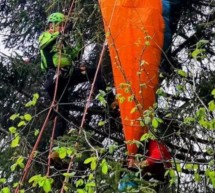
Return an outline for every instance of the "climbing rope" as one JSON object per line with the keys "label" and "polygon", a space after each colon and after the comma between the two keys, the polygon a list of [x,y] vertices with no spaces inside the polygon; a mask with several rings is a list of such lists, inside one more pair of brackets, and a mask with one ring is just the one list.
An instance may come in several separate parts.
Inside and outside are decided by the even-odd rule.
{"label": "climbing rope", "polygon": [[[46,176],[48,177],[50,173],[51,160],[51,156],[50,156],[52,153],[52,149],[54,141],[54,137],[57,123],[57,115],[54,119],[54,125],[53,125],[51,137],[50,142],[49,150],[48,163]],[[57,105],[56,110],[58,113],[58,107]]]}

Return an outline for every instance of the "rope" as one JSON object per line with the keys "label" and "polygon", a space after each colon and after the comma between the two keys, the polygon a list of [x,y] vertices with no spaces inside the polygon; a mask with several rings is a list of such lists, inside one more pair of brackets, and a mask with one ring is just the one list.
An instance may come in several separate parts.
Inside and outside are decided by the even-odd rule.
{"label": "rope", "polygon": [[[54,137],[56,128],[57,120],[57,115],[54,119],[54,125],[53,125],[51,137],[50,142],[49,150],[48,163],[46,176],[49,176],[50,173],[51,159],[50,155],[52,154],[52,149],[54,141]],[[56,110],[58,111],[58,105]]]}

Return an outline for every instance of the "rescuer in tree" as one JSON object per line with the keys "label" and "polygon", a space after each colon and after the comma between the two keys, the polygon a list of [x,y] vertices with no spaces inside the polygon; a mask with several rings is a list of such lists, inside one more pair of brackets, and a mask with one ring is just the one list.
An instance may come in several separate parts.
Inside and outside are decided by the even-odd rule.
{"label": "rescuer in tree", "polygon": [[[57,12],[52,14],[47,18],[48,29],[40,35],[39,40],[39,44],[41,56],[41,70],[46,73],[46,79],[44,85],[45,89],[49,95],[50,99],[53,99],[56,81],[56,70],[59,65],[58,85],[56,97],[56,102],[61,103],[68,103],[68,88],[81,83],[88,81],[92,82],[94,78],[98,63],[102,46],[96,43],[91,45],[91,49],[87,51],[87,59],[83,57],[85,49],[84,49],[80,42],[75,39],[72,41],[77,41],[69,44],[65,41],[66,38],[64,34],[68,28],[65,24],[66,16],[61,13]],[[69,113],[69,105],[59,105],[58,113],[62,116],[58,116],[58,119],[55,134],[55,138],[64,134],[66,129],[67,123],[63,117],[67,118]],[[94,86],[96,90],[105,90],[106,86],[105,81],[102,75],[102,72],[99,68],[99,72]],[[112,93],[107,97],[113,98]]]}
{"label": "rescuer in tree", "polygon": [[[48,29],[40,35],[39,40],[39,45],[41,57],[41,70],[45,72],[45,79],[44,86],[51,100],[53,99],[56,81],[56,77],[58,76],[58,84],[56,98],[56,103],[68,103],[68,86],[73,86],[79,83],[83,82],[88,81],[86,73],[86,66],[82,65],[75,67],[79,59],[82,46],[79,42],[73,42],[71,46],[66,43],[64,34],[65,30],[65,22],[66,18],[64,14],[57,12],[52,14],[47,18]],[[66,121],[63,117],[67,118],[69,112],[68,105],[59,105],[58,113],[62,116],[58,116],[58,119],[55,134],[55,138],[59,136],[63,135],[66,129]],[[59,65],[59,74],[56,74],[56,70]]]}

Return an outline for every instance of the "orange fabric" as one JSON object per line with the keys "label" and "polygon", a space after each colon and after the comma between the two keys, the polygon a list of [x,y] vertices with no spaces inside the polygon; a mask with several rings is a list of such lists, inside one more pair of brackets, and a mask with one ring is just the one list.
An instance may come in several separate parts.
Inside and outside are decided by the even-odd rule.
{"label": "orange fabric", "polygon": [[[131,140],[139,140],[143,133],[147,132],[147,128],[140,127],[140,120],[143,116],[143,111],[154,105],[155,101],[155,94],[158,83],[158,78],[159,66],[161,58],[161,49],[163,45],[164,33],[164,22],[162,16],[162,7],[161,0],[99,0],[104,23],[106,35],[110,52],[115,85],[119,99],[119,105],[123,127],[125,137],[126,141]],[[127,145],[129,155],[135,154],[138,148],[134,145]],[[136,106],[138,106],[138,111],[131,113]],[[132,101],[130,101],[132,95],[136,98]]]}

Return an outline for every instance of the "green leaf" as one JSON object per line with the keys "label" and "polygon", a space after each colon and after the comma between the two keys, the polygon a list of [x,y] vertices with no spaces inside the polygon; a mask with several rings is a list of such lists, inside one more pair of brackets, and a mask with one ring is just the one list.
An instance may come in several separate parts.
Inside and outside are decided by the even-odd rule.
{"label": "green leaf", "polygon": [[64,185],[64,187],[63,188],[65,192],[68,192],[69,188],[68,186]]}
{"label": "green leaf", "polygon": [[61,159],[64,159],[67,155],[67,148],[65,147],[60,147],[57,151],[59,155],[60,160]]}
{"label": "green leaf", "polygon": [[105,159],[103,159],[101,164],[102,168],[102,172],[103,174],[107,174],[108,172],[108,165]]}
{"label": "green leaf", "polygon": [[168,176],[169,172],[169,170],[166,170],[164,175],[165,177]]}
{"label": "green leaf", "polygon": [[197,172],[196,174],[195,172],[194,177],[195,182],[200,182],[201,181],[201,177]]}
{"label": "green leaf", "polygon": [[215,101],[213,100],[208,103],[209,109],[212,113],[215,109]]}
{"label": "green leaf", "polygon": [[88,163],[92,162],[93,159],[95,159],[95,157],[89,157],[91,158],[87,158],[84,162],[84,164],[90,164]]}
{"label": "green leaf", "polygon": [[33,106],[33,102],[31,101],[30,101],[24,105],[26,106],[24,107],[29,107]]}
{"label": "green leaf", "polygon": [[197,48],[199,48],[203,46],[208,43],[209,43],[209,41],[204,39],[200,40],[199,40],[196,45]]}
{"label": "green leaf", "polygon": [[195,59],[206,50],[202,49],[197,49],[199,48],[195,49],[192,53],[191,56]]}
{"label": "green leaf", "polygon": [[63,177],[64,176],[68,178],[72,178],[71,177],[75,176],[76,173],[74,172],[70,173],[63,173]]}
{"label": "green leaf", "polygon": [[132,114],[136,112],[138,110],[137,107],[133,107],[130,112]]}
{"label": "green leaf", "polygon": [[47,193],[52,191],[51,183],[52,185],[53,179],[47,178],[44,180],[43,189],[45,192],[46,193]]}
{"label": "green leaf", "polygon": [[19,165],[20,168],[24,168],[23,160],[24,162],[24,157],[21,156],[17,159],[16,164]]}
{"label": "green leaf", "polygon": [[176,168],[178,172],[182,172],[182,169],[180,164],[176,164]]}
{"label": "green leaf", "polygon": [[177,177],[175,171],[172,169],[167,170],[170,172],[165,172],[165,176],[167,176],[169,173],[170,179],[169,181],[170,185],[171,185],[175,183],[176,183]]}
{"label": "green leaf", "polygon": [[92,160],[91,164],[90,167],[91,165],[91,170],[95,170],[97,166],[97,159],[93,159],[95,160]]}
{"label": "green leaf", "polygon": [[205,118],[206,114],[206,109],[202,107],[201,108],[200,107],[196,113],[198,119],[200,119]]}
{"label": "green leaf", "polygon": [[215,186],[215,178],[213,178],[215,177],[211,178],[211,181],[214,188]]}
{"label": "green leaf", "polygon": [[82,189],[77,189],[77,193],[85,193],[87,192]]}
{"label": "green leaf", "polygon": [[24,120],[24,116],[22,116],[18,117],[22,120]]}
{"label": "green leaf", "polygon": [[214,119],[210,121],[210,127],[213,131],[215,128],[215,119]]}
{"label": "green leaf", "polygon": [[29,114],[25,114],[24,117],[25,120],[29,122],[30,121],[32,120],[32,116]]}
{"label": "green leaf", "polygon": [[9,127],[9,130],[11,134],[15,134],[17,129],[16,128],[12,126],[13,127]]}
{"label": "green leaf", "polygon": [[215,187],[215,171],[214,171],[207,169],[205,173],[207,177],[208,176],[209,177],[211,181],[213,186]]}
{"label": "green leaf", "polygon": [[207,148],[206,150],[208,154],[212,156],[213,154],[214,156],[215,151],[215,150],[214,150],[211,148]]}
{"label": "green leaf", "polygon": [[11,166],[10,168],[12,172],[13,171],[16,169],[17,165],[16,163],[12,165]]}
{"label": "green leaf", "polygon": [[152,121],[152,125],[154,129],[157,129],[159,125],[159,123],[156,118],[153,118]]}
{"label": "green leaf", "polygon": [[26,122],[24,121],[22,121],[18,123],[18,127],[21,127],[26,125]]}
{"label": "green leaf", "polygon": [[105,90],[107,91],[111,91],[112,89],[112,87],[108,86],[107,86]]}
{"label": "green leaf", "polygon": [[102,127],[103,126],[106,124],[106,121],[99,121],[98,126]]}
{"label": "green leaf", "polygon": [[151,133],[146,133],[141,136],[140,141],[148,141],[148,139],[152,139],[153,137]]}
{"label": "green leaf", "polygon": [[19,117],[20,114],[15,114],[11,115],[9,119],[11,120],[15,120],[18,116]]}
{"label": "green leaf", "polygon": [[198,164],[194,164],[193,167],[193,169],[197,171],[199,168]]}
{"label": "green leaf", "polygon": [[115,150],[116,148],[117,150],[118,146],[114,144],[115,145],[111,145],[107,148],[109,149],[109,153],[112,154]]}
{"label": "green leaf", "polygon": [[39,97],[39,94],[37,93],[36,92],[33,96],[33,100],[32,100],[25,104],[25,107],[28,107],[35,106]]}
{"label": "green leaf", "polygon": [[38,136],[39,132],[39,129],[36,129],[34,132],[34,136]]}
{"label": "green leaf", "polygon": [[172,113],[169,113],[164,116],[167,118],[172,117]]}
{"label": "green leaf", "polygon": [[44,177],[40,177],[42,178],[39,178],[37,182],[39,186],[39,187],[43,187],[44,183],[45,183],[45,181]]}
{"label": "green leaf", "polygon": [[106,148],[99,148],[99,153],[104,154],[106,152]]}
{"label": "green leaf", "polygon": [[169,172],[170,177],[173,178],[176,176],[175,171],[172,169],[170,169]]}
{"label": "green leaf", "polygon": [[39,99],[39,95],[40,94],[37,93],[33,94],[33,99]]}
{"label": "green leaf", "polygon": [[95,187],[96,186],[95,182],[88,182],[86,185],[86,187]]}
{"label": "green leaf", "polygon": [[1,189],[1,193],[10,193],[10,189],[8,187],[4,187],[6,188]]}
{"label": "green leaf", "polygon": [[99,90],[99,94],[96,96],[96,100],[97,98],[101,104],[106,107],[107,103],[106,99],[105,98],[106,94],[105,91],[101,90]]}
{"label": "green leaf", "polygon": [[13,188],[16,188],[19,184],[19,182],[15,182],[14,184],[13,182]]}
{"label": "green leaf", "polygon": [[192,117],[187,117],[185,118],[184,119],[184,123],[189,125],[190,124],[196,120]]}
{"label": "green leaf", "polygon": [[215,165],[215,160],[211,160],[208,164],[210,166],[211,166]]}
{"label": "green leaf", "polygon": [[79,187],[83,185],[84,183],[83,179],[79,179],[76,183],[76,187]]}
{"label": "green leaf", "polygon": [[6,178],[0,178],[0,183],[2,183],[2,184],[6,182]]}
{"label": "green leaf", "polygon": [[193,170],[193,164],[186,164],[185,167],[187,170]]}
{"label": "green leaf", "polygon": [[74,154],[74,152],[75,152],[73,148],[67,148],[66,152],[68,156],[72,156],[70,155]]}
{"label": "green leaf", "polygon": [[176,86],[178,93],[180,93],[184,91],[185,87],[184,85],[176,85]]}
{"label": "green leaf", "polygon": [[35,100],[31,101],[32,106],[35,106],[37,102],[38,101]]}
{"label": "green leaf", "polygon": [[107,174],[108,172],[108,167],[107,163],[104,165],[102,165],[102,172],[103,174]]}
{"label": "green leaf", "polygon": [[145,124],[143,120],[140,120],[140,126],[143,127],[145,126]]}
{"label": "green leaf", "polygon": [[186,72],[182,70],[178,70],[177,72],[180,76],[185,77],[187,77],[187,73]]}
{"label": "green leaf", "polygon": [[23,163],[24,159],[24,157],[20,156],[19,157],[16,162],[19,166],[20,163]]}
{"label": "green leaf", "polygon": [[157,95],[161,96],[165,96],[166,94],[164,90],[162,89],[164,88],[159,88],[156,92]]}
{"label": "green leaf", "polygon": [[198,121],[199,124],[205,128],[209,128],[210,126],[210,122],[203,119],[199,120],[201,121]]}
{"label": "green leaf", "polygon": [[36,182],[36,185],[41,177],[40,173],[39,175],[32,176],[29,180],[28,182],[30,183],[35,182]]}
{"label": "green leaf", "polygon": [[20,193],[25,193],[25,191],[26,190],[22,189],[21,188]]}
{"label": "green leaf", "polygon": [[93,180],[94,178],[94,177],[93,173],[90,173],[88,178],[89,180]]}
{"label": "green leaf", "polygon": [[212,94],[215,98],[215,89],[213,89],[211,93],[211,96]]}
{"label": "green leaf", "polygon": [[143,146],[143,145],[140,141],[136,140],[130,140],[125,142],[127,143],[125,144],[135,144],[138,148]]}
{"label": "green leaf", "polygon": [[20,138],[20,137],[17,133],[14,139],[13,139],[11,143],[11,147],[14,148],[19,146]]}

